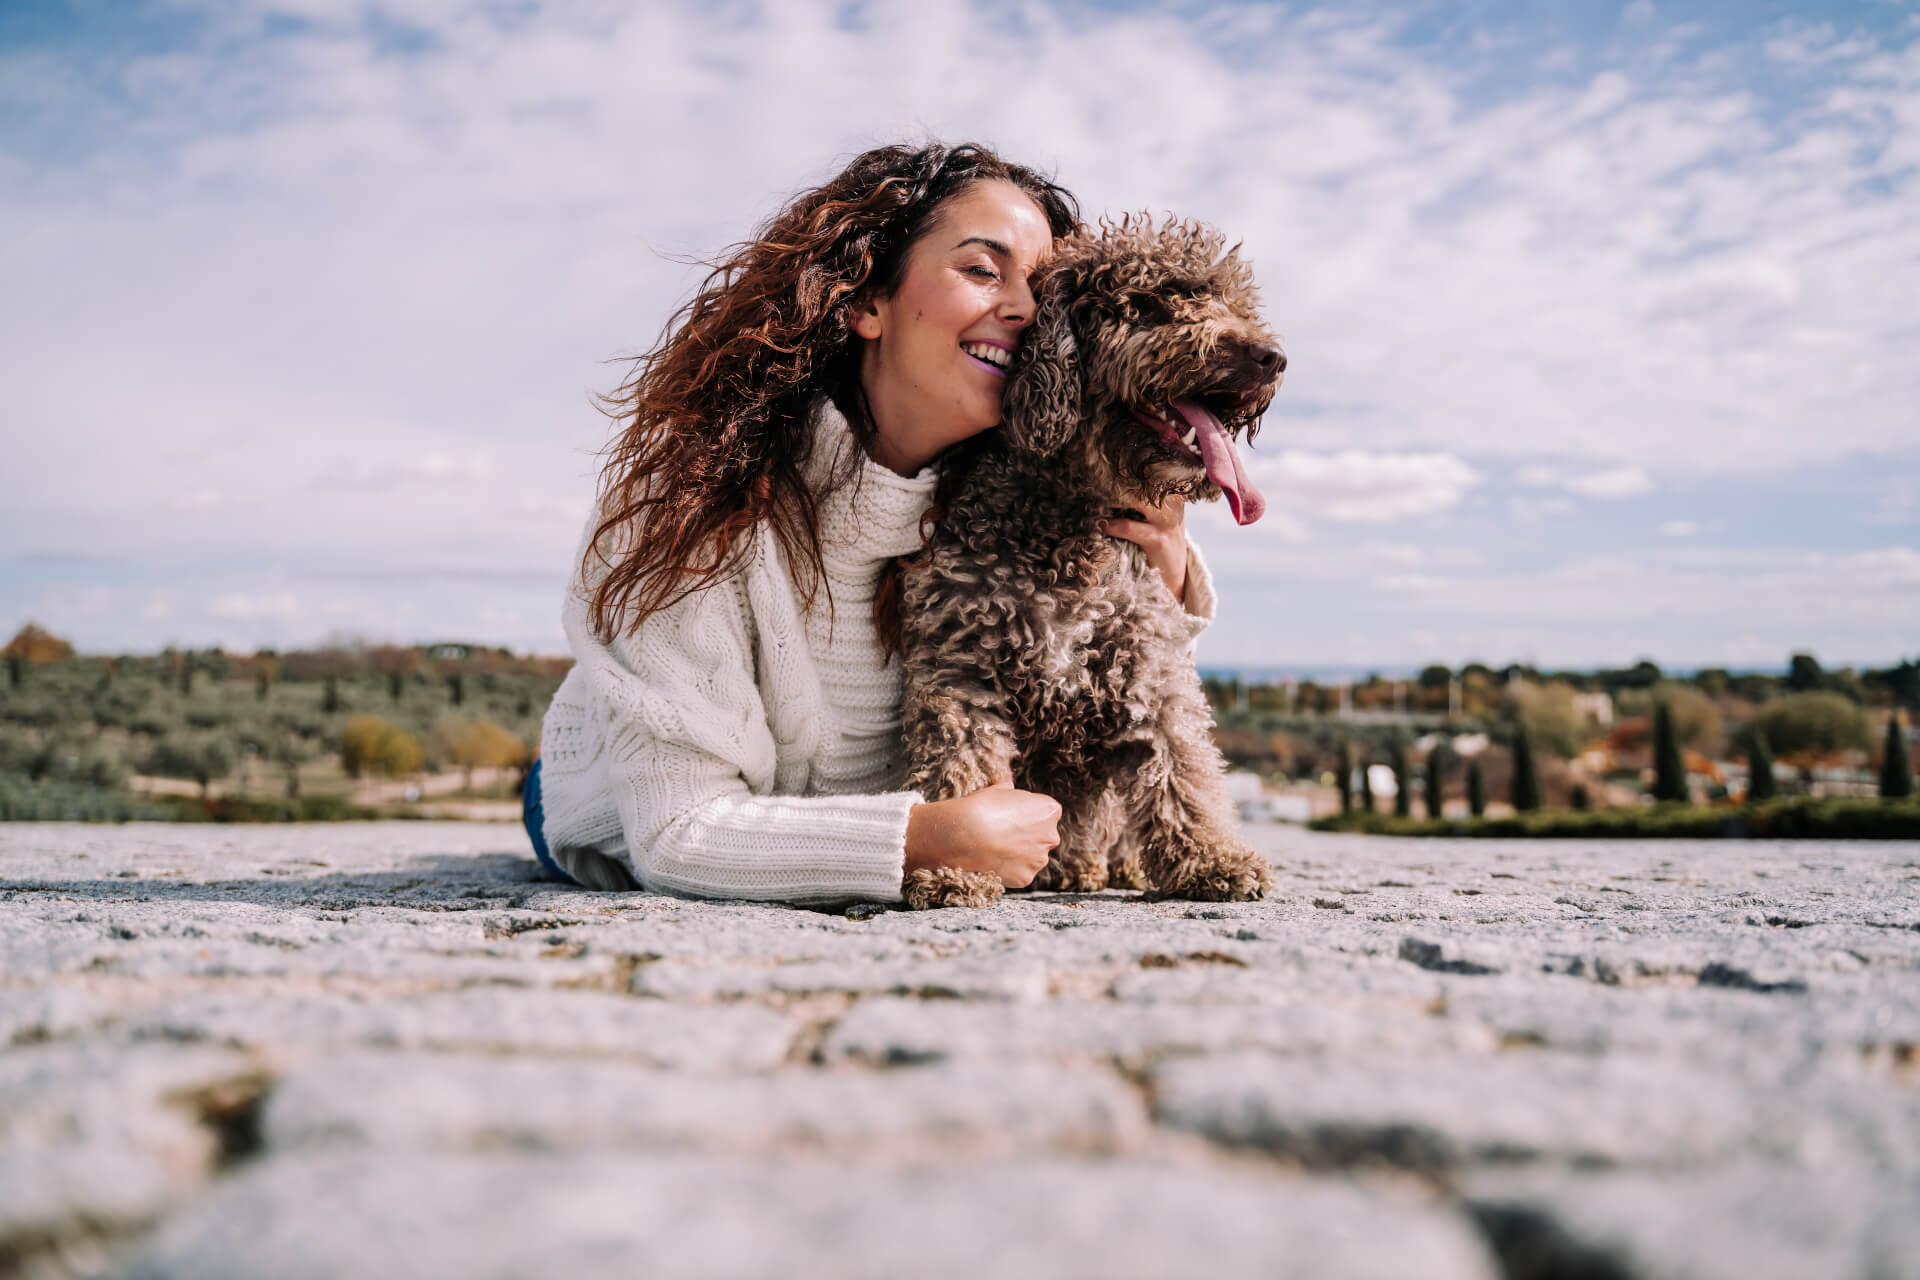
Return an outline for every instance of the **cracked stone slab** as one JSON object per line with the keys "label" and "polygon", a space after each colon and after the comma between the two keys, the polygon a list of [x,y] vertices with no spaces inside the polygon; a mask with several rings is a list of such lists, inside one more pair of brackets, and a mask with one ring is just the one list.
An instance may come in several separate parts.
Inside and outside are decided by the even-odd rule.
{"label": "cracked stone slab", "polygon": [[1138,1147],[1148,1126],[1141,1097],[1112,1073],[1070,1071],[1042,1064],[924,1067],[881,1072],[796,1069],[777,1075],[716,1079],[605,1062],[484,1059],[426,1053],[353,1053],[308,1061],[278,1083],[260,1123],[265,1144],[276,1151],[332,1142],[458,1150],[678,1150],[740,1154],[820,1151],[903,1158],[935,1147],[956,1155],[1032,1152],[1120,1152]]}
{"label": "cracked stone slab", "polygon": [[606,1155],[493,1154],[465,1157],[331,1153],[289,1156],[251,1169],[168,1223],[122,1272],[128,1279],[401,1275],[628,1277],[950,1277],[1071,1275],[1156,1278],[1174,1275],[1316,1280],[1491,1280],[1498,1273],[1478,1236],[1460,1215],[1419,1201],[1393,1201],[1347,1185],[1103,1162],[964,1163],[940,1168],[876,1170],[798,1162],[773,1164]]}
{"label": "cracked stone slab", "polygon": [[673,999],[713,1000],[772,994],[805,995],[831,993],[908,995],[924,998],[1011,1001],[1042,1000],[1048,993],[1048,969],[1037,961],[1011,957],[912,960],[888,965],[851,962],[698,965],[669,961],[649,963],[634,972],[630,988],[637,994]]}
{"label": "cracked stone slab", "polygon": [[1523,1184],[1504,1174],[1468,1183],[1467,1200],[1513,1280],[1539,1280],[1568,1275],[1663,1280],[1908,1280],[1920,1273],[1920,1178],[1888,1185],[1843,1164],[1817,1171],[1785,1170],[1756,1162],[1674,1177],[1638,1171],[1569,1175]]}
{"label": "cracked stone slab", "polygon": [[1379,1162],[1436,1174],[1472,1166],[1538,1162],[1584,1167],[1699,1168],[1726,1160],[1762,1157],[1781,1164],[1818,1167],[1846,1154],[1896,1171],[1920,1168],[1920,1096],[1841,1073],[1821,1073],[1783,1085],[1766,1085],[1726,1072],[1685,1066],[1650,1055],[1591,1056],[1544,1051],[1518,1051],[1493,1055],[1414,1059],[1384,1054],[1345,1060],[1336,1071],[1319,1061],[1250,1054],[1171,1060],[1153,1075],[1157,1117],[1163,1122],[1237,1146],[1254,1147],[1320,1167],[1347,1167]]}
{"label": "cracked stone slab", "polygon": [[264,1088],[264,1073],[247,1055],[212,1047],[136,1047],[92,1038],[15,1047],[0,1056],[0,1258],[56,1245],[64,1239],[129,1233],[190,1198],[211,1176],[223,1152],[221,1133],[209,1117],[224,1110],[245,1111]]}
{"label": "cracked stone slab", "polygon": [[1454,1052],[1492,1049],[1494,1041],[1484,1027],[1451,1019],[1357,1007],[1278,1006],[1266,1007],[1195,1006],[1056,1000],[1040,1006],[876,999],[859,1002],[830,1030],[822,1049],[828,1060],[845,1058],[878,1063],[919,1062],[949,1059],[1110,1058],[1136,1063],[1168,1054],[1260,1048],[1297,1053],[1408,1051]]}
{"label": "cracked stone slab", "polygon": [[261,1048],[360,1045],[489,1053],[617,1056],[683,1070],[746,1072],[768,1069],[784,1061],[797,1029],[790,1017],[753,1005],[693,1007],[588,991],[534,991],[503,987],[479,987],[419,997],[385,999],[303,994],[266,998],[248,994],[204,993],[186,997],[135,1016],[125,1028],[136,1039],[215,1042]]}

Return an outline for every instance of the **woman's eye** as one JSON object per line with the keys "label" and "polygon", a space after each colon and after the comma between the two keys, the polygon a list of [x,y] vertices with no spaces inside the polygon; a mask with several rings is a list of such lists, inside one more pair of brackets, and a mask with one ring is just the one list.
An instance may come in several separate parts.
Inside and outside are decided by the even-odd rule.
{"label": "woman's eye", "polygon": [[991,268],[980,265],[974,265],[966,268],[967,272],[978,277],[998,282],[1000,276]]}

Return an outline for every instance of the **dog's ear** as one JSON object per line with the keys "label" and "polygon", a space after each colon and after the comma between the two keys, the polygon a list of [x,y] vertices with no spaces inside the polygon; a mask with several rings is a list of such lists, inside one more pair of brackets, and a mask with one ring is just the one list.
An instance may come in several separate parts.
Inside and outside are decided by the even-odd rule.
{"label": "dog's ear", "polygon": [[1073,321],[1074,304],[1078,296],[1077,273],[1069,268],[1047,272],[1036,295],[1036,317],[1023,340],[1017,365],[1002,396],[1002,434],[1013,447],[1044,457],[1056,453],[1072,435],[1079,421],[1083,395],[1083,373]]}

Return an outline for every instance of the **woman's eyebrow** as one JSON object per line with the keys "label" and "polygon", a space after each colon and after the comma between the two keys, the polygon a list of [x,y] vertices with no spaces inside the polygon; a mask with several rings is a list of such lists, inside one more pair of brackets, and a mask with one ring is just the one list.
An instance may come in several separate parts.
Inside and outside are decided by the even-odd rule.
{"label": "woman's eyebrow", "polygon": [[973,243],[982,244],[999,255],[1008,258],[1013,256],[1012,250],[1005,243],[985,237],[973,236],[959,242],[953,247],[957,249]]}

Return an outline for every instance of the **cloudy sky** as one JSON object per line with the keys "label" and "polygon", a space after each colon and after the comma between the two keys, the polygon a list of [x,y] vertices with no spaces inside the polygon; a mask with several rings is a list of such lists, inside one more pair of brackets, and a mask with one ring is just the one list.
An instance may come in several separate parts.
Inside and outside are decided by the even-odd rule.
{"label": "cloudy sky", "polygon": [[979,139],[1054,173],[1094,212],[1147,209],[1207,217],[1244,242],[1292,365],[1252,456],[1272,514],[1244,531],[1203,510],[1192,518],[1227,600],[1200,653],[1206,665],[1509,661],[1780,667],[1791,649],[1876,664],[1920,650],[1920,18],[1906,2],[1499,3],[1492,0],[1316,7],[1254,3],[625,3],[614,0],[6,0],[0,27],[0,630],[33,618],[95,651],[296,645],[341,632],[402,641],[455,637],[560,652],[559,599],[608,428],[588,398],[611,387],[696,280],[693,267],[863,147],[904,138]]}

